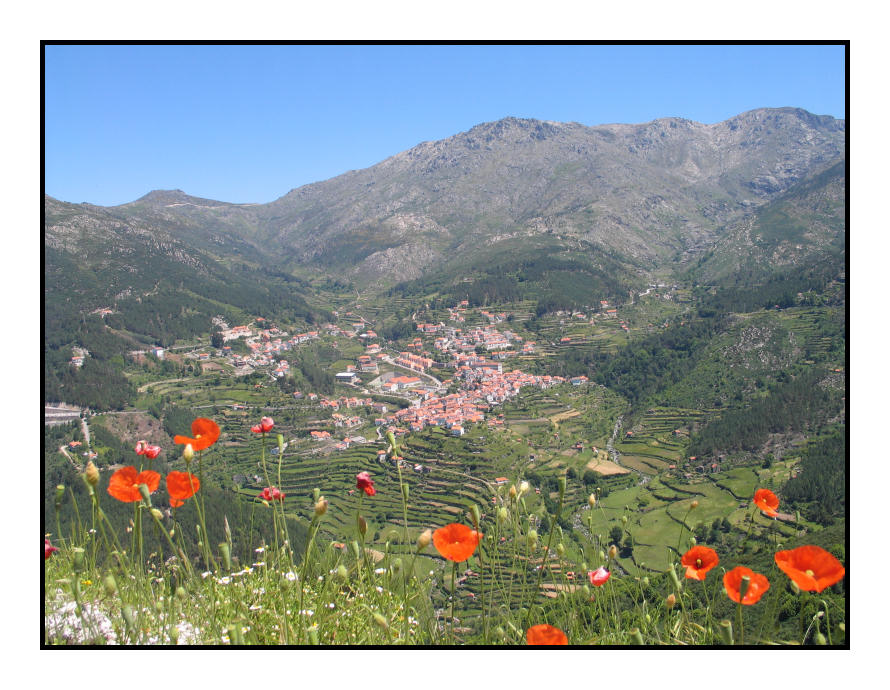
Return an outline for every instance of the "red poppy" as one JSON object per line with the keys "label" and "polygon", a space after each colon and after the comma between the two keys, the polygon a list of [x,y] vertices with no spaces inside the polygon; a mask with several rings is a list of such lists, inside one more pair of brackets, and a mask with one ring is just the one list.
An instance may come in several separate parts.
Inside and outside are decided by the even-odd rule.
{"label": "red poppy", "polygon": [[819,592],[841,580],[845,574],[845,569],[833,555],[820,547],[813,545],[805,545],[794,549],[777,552],[774,557],[776,563],[781,570],[803,590]]}
{"label": "red poppy", "polygon": [[272,430],[274,426],[274,422],[272,418],[268,417],[263,417],[260,423],[251,427],[251,431],[257,433],[266,433]]}
{"label": "red poppy", "polygon": [[138,488],[140,484],[146,484],[150,493],[157,491],[160,481],[160,473],[149,470],[137,473],[136,467],[128,466],[117,470],[111,477],[109,482],[108,493],[115,498],[123,502],[133,502],[141,500],[141,495]]}
{"label": "red poppy", "polygon": [[483,535],[462,524],[453,523],[436,530],[433,534],[433,542],[436,549],[442,556],[451,561],[460,562],[466,561],[473,553]]}
{"label": "red poppy", "polygon": [[759,601],[762,596],[769,588],[769,583],[767,579],[764,575],[754,572],[748,568],[739,566],[724,574],[723,583],[727,594],[732,601],[739,603],[741,594],[742,581],[742,577],[746,575],[750,577],[750,581],[744,597],[740,602],[745,605],[751,605]]}
{"label": "red poppy", "polygon": [[258,497],[266,501],[272,501],[274,500],[281,501],[285,498],[285,494],[281,492],[278,488],[274,487],[266,487]]}
{"label": "red poppy", "polygon": [[561,630],[553,626],[546,624],[538,624],[528,629],[526,633],[526,637],[528,645],[568,645],[568,640],[566,634]]}
{"label": "red poppy", "polygon": [[45,560],[46,560],[50,557],[52,553],[59,550],[57,547],[52,546],[48,538],[45,538],[44,550]]}
{"label": "red poppy", "polygon": [[146,449],[148,445],[147,441],[141,440],[137,442],[134,448],[136,454],[140,455],[144,454]]}
{"label": "red poppy", "polygon": [[610,573],[604,566],[600,566],[597,570],[588,572],[588,576],[591,584],[595,586],[602,586],[610,578]]}
{"label": "red poppy", "polygon": [[195,494],[200,488],[200,481],[197,477],[187,472],[171,471],[166,478],[167,489],[170,499],[170,503],[172,507],[178,507],[184,504],[184,500],[189,498]]}
{"label": "red poppy", "polygon": [[206,418],[197,418],[192,423],[191,428],[194,438],[178,435],[174,436],[174,443],[179,444],[190,444],[195,452],[208,448],[218,440],[220,434],[220,430],[217,424],[211,420]]}
{"label": "red poppy", "polygon": [[161,447],[156,445],[147,445],[144,450],[144,454],[148,459],[153,459],[157,457],[161,451]]}
{"label": "red poppy", "polygon": [[372,496],[376,494],[376,490],[374,487],[374,483],[371,479],[369,473],[366,471],[360,473],[356,476],[357,482],[357,488],[362,489],[367,495]]}
{"label": "red poppy", "polygon": [[681,560],[681,564],[686,567],[685,577],[702,581],[705,580],[707,572],[719,563],[719,558],[717,554],[714,550],[704,546],[694,546],[685,553]]}
{"label": "red poppy", "polygon": [[759,489],[755,492],[753,502],[765,515],[772,517],[776,516],[779,503],[778,497],[771,491],[767,489]]}

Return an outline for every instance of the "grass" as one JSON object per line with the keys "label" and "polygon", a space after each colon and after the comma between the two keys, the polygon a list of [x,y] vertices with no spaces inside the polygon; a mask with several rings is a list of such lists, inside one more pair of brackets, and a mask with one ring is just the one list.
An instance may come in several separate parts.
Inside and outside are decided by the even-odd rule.
{"label": "grass", "polygon": [[[515,473],[508,485],[496,486],[491,482],[511,444],[479,428],[460,444],[466,449],[478,448],[483,432],[492,443],[473,456],[478,470],[470,476],[428,437],[405,438],[398,450],[409,466],[378,465],[373,447],[358,448],[326,458],[282,457],[280,465],[251,439],[238,453],[265,456],[272,482],[289,494],[286,502],[262,503],[253,488],[241,489],[242,500],[251,503],[250,519],[270,522],[274,538],[266,543],[232,544],[230,536],[187,557],[180,532],[196,529],[173,514],[152,511],[166,504],[162,493],[134,504],[134,525],[116,524],[102,517],[109,498],[104,483],[90,489],[94,508],[61,530],[67,537],[50,534],[58,550],[45,563],[44,644],[429,645],[523,644],[529,626],[546,622],[567,632],[570,644],[723,644],[718,620],[732,620],[740,632],[733,607],[718,589],[723,570],[759,557],[761,569],[779,534],[783,542],[800,541],[797,525],[778,527],[750,509],[737,516],[737,499],[729,493],[749,489],[763,479],[750,469],[680,487],[662,478],[610,492],[590,508],[584,486],[559,475],[557,492],[523,484]],[[845,640],[845,601],[841,592],[824,592],[818,603],[800,594],[802,632],[765,605],[745,606],[746,642],[787,644]],[[731,530],[712,545],[720,553],[721,567],[707,582],[707,598],[697,582],[675,584],[670,571],[680,572],[676,545],[684,552],[697,523],[728,514],[733,515]],[[455,522],[478,527],[484,537],[467,562],[454,565],[418,539],[423,531]],[[309,542],[296,553],[290,546],[285,514],[308,524]],[[787,577],[770,572],[778,604],[793,608]],[[157,552],[141,552],[139,534],[152,530],[165,536]],[[378,489],[372,497],[355,488],[356,472],[370,471]],[[606,584],[596,588],[585,575],[602,565],[612,573]],[[407,470],[420,454],[433,469],[428,475]],[[609,532],[618,525],[627,547],[612,548]],[[253,553],[250,563],[231,559],[230,553]],[[821,610],[819,637],[810,618]],[[663,605],[669,594],[679,597],[673,609]],[[325,486],[324,510],[320,510],[320,486]],[[363,517],[367,530],[357,528],[357,515]],[[753,633],[755,621],[769,633]],[[201,492],[189,501],[200,504]]]}

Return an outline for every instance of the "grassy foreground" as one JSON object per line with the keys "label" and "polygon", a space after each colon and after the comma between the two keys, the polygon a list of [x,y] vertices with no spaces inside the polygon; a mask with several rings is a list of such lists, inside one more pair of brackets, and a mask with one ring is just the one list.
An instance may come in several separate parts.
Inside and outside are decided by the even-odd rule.
{"label": "grassy foreground", "polygon": [[[275,423],[266,417],[253,428],[267,487],[257,498],[256,520],[269,521],[271,538],[249,546],[252,562],[239,562],[228,525],[224,525],[225,540],[208,544],[202,489],[202,455],[217,439],[220,429],[209,419],[194,420],[192,435],[175,437],[184,448],[182,468],[162,478],[150,469],[158,447],[137,445],[135,467],[117,471],[106,485],[89,465],[82,476],[92,500],[91,515],[78,515],[73,525],[56,524],[45,542],[44,645],[434,645],[449,646],[547,644],[592,645],[846,645],[845,569],[835,557],[815,544],[779,543],[778,531],[766,531],[766,540],[751,528],[776,514],[778,499],[769,491],[757,490],[747,519],[733,528],[745,532],[741,548],[712,549],[696,543],[690,531],[681,531],[677,544],[663,544],[669,566],[662,572],[632,577],[617,562],[622,545],[600,534],[603,502],[591,494],[583,524],[573,526],[587,538],[582,553],[566,547],[558,520],[563,510],[566,477],[562,477],[550,532],[538,535],[539,516],[525,507],[535,488],[518,478],[513,485],[498,487],[485,516],[475,504],[448,525],[419,534],[408,529],[409,486],[399,478],[404,527],[381,546],[367,547],[365,510],[372,510],[376,492],[373,478],[365,471],[356,476],[357,510],[349,516],[332,516],[328,502],[316,488],[305,547],[293,548],[275,468],[266,447]],[[110,500],[133,504],[133,518],[126,524],[115,524],[102,509]],[[333,521],[342,532],[335,541],[321,537],[320,527]],[[152,531],[162,547],[146,554],[142,537]],[[635,526],[623,517],[621,541],[633,543]],[[683,526],[692,511],[708,511],[705,497],[688,504]],[[192,502],[197,519],[181,520],[176,509]],[[183,533],[197,534],[197,550],[188,548]],[[395,438],[389,437],[389,453],[398,455]]]}

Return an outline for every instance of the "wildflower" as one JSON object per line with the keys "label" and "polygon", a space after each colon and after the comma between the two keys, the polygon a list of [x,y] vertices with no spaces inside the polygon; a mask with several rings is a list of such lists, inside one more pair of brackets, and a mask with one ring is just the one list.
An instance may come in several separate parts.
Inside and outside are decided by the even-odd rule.
{"label": "wildflower", "polygon": [[670,593],[665,599],[665,603],[666,607],[670,610],[676,605],[677,599],[674,593]]}
{"label": "wildflower", "polygon": [[285,497],[285,494],[281,492],[278,488],[274,487],[266,487],[258,497],[266,501],[271,501],[275,500],[279,501],[283,501]]}
{"label": "wildflower", "polygon": [[386,569],[381,567],[382,568],[376,568],[374,571],[375,574],[382,574],[386,572]]}
{"label": "wildflower", "polygon": [[436,530],[433,534],[433,542],[436,549],[446,559],[456,562],[466,561],[473,553],[482,537],[481,533],[475,531],[464,525],[457,523],[453,523]]}
{"label": "wildflower", "polygon": [[596,502],[596,498],[595,494],[590,494],[588,498],[588,504],[591,509],[595,508]]}
{"label": "wildflower", "polygon": [[45,560],[46,560],[50,557],[52,553],[59,550],[57,547],[52,546],[49,539],[45,538],[44,550]]}
{"label": "wildflower", "polygon": [[598,587],[603,585],[610,578],[610,573],[604,566],[600,566],[597,570],[589,572],[588,575],[591,584]]}
{"label": "wildflower", "polygon": [[178,507],[184,504],[184,500],[189,498],[195,494],[200,488],[200,481],[197,477],[187,472],[172,471],[167,475],[166,480],[167,489],[170,499],[170,503],[171,507]]}
{"label": "wildflower", "polygon": [[193,458],[194,454],[194,450],[191,444],[187,444],[183,450],[183,457],[187,464],[190,463]]}
{"label": "wildflower", "polygon": [[150,459],[155,459],[159,455],[161,451],[161,447],[157,445],[147,445],[144,451],[144,455]]}
{"label": "wildflower", "polygon": [[705,579],[707,572],[719,563],[719,558],[716,552],[712,549],[702,546],[694,546],[685,553],[681,560],[681,565],[686,567],[685,577],[702,581]]}
{"label": "wildflower", "polygon": [[813,545],[804,545],[795,549],[776,552],[774,558],[777,565],[802,590],[819,592],[841,580],[845,574],[845,569],[833,555],[820,547]]}
{"label": "wildflower", "polygon": [[260,423],[251,427],[251,431],[255,433],[266,433],[270,431],[274,426],[274,421],[269,417],[263,417]]}
{"label": "wildflower", "polygon": [[314,512],[315,517],[320,517],[324,515],[327,511],[329,503],[324,497],[321,497],[315,505]]}
{"label": "wildflower", "polygon": [[521,481],[519,486],[518,495],[521,497],[530,490],[530,486],[528,481]]}
{"label": "wildflower", "polygon": [[229,576],[223,576],[217,580],[218,583],[222,585],[226,585],[230,583],[231,581],[231,577]]}
{"label": "wildflower", "polygon": [[367,471],[356,474],[357,484],[357,488],[362,489],[367,495],[372,496],[376,494],[373,480],[371,480],[370,475]]}
{"label": "wildflower", "polygon": [[285,573],[285,578],[289,581],[294,582],[297,578],[297,577],[296,573],[292,571],[287,571],[289,572]]}
{"label": "wildflower", "polygon": [[422,551],[424,549],[429,545],[432,540],[432,532],[429,528],[419,535],[417,541],[417,547],[418,551]]}
{"label": "wildflower", "polygon": [[220,429],[218,425],[210,419],[204,418],[197,418],[192,423],[191,430],[194,437],[189,437],[177,435],[174,438],[174,443],[179,444],[187,444],[192,446],[193,451],[199,451],[207,448],[214,444],[218,439],[220,435]]}
{"label": "wildflower", "polygon": [[759,489],[755,492],[753,502],[765,515],[772,517],[776,516],[779,503],[777,496],[771,491],[767,489]]}
{"label": "wildflower", "polygon": [[255,549],[255,553],[260,554],[264,552],[264,547],[259,547]]}
{"label": "wildflower", "polygon": [[145,451],[149,444],[144,440],[140,440],[135,444],[134,450],[137,455],[144,455]]}
{"label": "wildflower", "polygon": [[[766,577],[743,566],[739,566],[724,574],[723,582],[727,595],[733,602],[749,605],[756,603],[769,588],[769,583]],[[743,599],[741,596],[742,582],[743,576],[748,576],[750,580]]]}
{"label": "wildflower", "polygon": [[160,481],[160,473],[148,469],[138,474],[135,467],[127,466],[118,470],[111,476],[107,490],[110,495],[123,502],[134,502],[140,500],[142,497],[138,488],[140,484],[146,484],[150,494],[158,489]]}
{"label": "wildflower", "polygon": [[546,624],[538,624],[528,629],[526,633],[526,640],[529,645],[568,645],[568,640],[566,634],[561,630],[553,626]]}

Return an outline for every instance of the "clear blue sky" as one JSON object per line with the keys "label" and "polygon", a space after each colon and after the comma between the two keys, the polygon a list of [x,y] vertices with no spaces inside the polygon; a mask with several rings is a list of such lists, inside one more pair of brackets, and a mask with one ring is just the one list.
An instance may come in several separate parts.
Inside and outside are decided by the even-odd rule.
{"label": "clear blue sky", "polygon": [[635,123],[673,115],[711,124],[753,108],[791,106],[840,118],[846,117],[844,46],[45,46],[45,192],[64,201],[114,205],[131,201],[154,189],[181,189],[192,195],[230,202],[269,202],[296,187],[369,166],[423,141],[446,138],[482,122],[513,116],[586,124]]}

